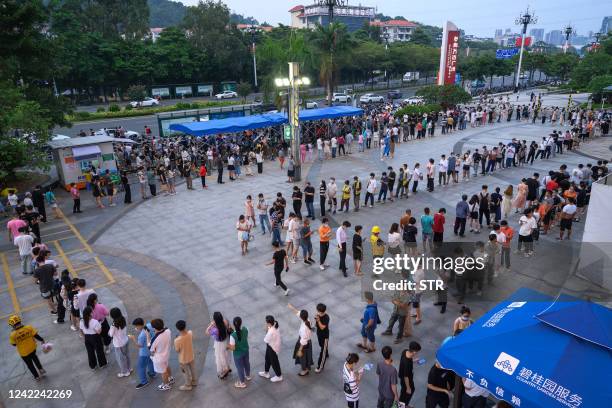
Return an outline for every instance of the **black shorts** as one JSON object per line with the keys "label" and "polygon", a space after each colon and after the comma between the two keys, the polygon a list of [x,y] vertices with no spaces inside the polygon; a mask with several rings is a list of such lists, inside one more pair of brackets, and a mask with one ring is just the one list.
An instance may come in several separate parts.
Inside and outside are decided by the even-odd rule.
{"label": "black shorts", "polygon": [[571,231],[572,227],[572,224],[573,220],[571,219],[561,219],[560,224],[560,230],[562,231],[566,230]]}
{"label": "black shorts", "polygon": [[470,218],[473,219],[478,219],[479,214],[478,213],[477,211],[474,211],[470,212]]}
{"label": "black shorts", "polygon": [[353,251],[353,260],[358,261],[362,261],[363,257],[362,253],[357,251]]}
{"label": "black shorts", "polygon": [[77,318],[81,317],[80,316],[80,311],[77,309],[75,309],[71,307],[71,310],[70,311],[71,315]]}
{"label": "black shorts", "polygon": [[535,193],[528,193],[526,197],[527,202],[528,201],[531,201],[536,200],[537,196],[537,192]]}
{"label": "black shorts", "polygon": [[464,171],[468,171],[470,170],[470,166],[468,165],[463,165],[463,169]]}

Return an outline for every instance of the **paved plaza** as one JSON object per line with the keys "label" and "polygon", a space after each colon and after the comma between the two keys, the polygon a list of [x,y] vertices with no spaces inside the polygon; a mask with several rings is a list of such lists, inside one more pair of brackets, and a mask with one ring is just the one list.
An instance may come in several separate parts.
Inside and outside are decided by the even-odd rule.
{"label": "paved plaza", "polygon": [[[355,278],[350,261],[349,278],[344,278],[338,268],[338,251],[330,250],[329,263],[333,266],[322,272],[317,265],[292,264],[283,279],[292,292],[287,298],[275,287],[272,269],[264,264],[271,259],[270,236],[256,231],[247,256],[241,256],[235,228],[238,216],[243,213],[245,196],[263,193],[270,203],[278,191],[290,198],[291,186],[276,162],[265,162],[263,174],[218,186],[209,176],[209,190],[188,191],[181,185],[176,196],[162,196],[134,204],[101,210],[94,208],[89,193],[83,192],[85,213],[62,220],[53,220],[43,227],[43,241],[50,241],[54,259],[91,282],[105,306],[122,308],[130,323],[137,315],[149,320],[160,316],[174,332],[174,322],[183,318],[194,333],[199,384],[191,393],[174,390],[162,394],[154,386],[135,391],[137,377],[117,378],[114,357],[108,358],[112,365],[104,371],[90,372],[83,342],[66,326],[53,325],[36,287],[20,274],[15,250],[4,239],[0,248],[5,276],[0,289],[0,314],[7,315],[18,307],[26,323],[36,326],[45,339],[54,343],[56,349],[40,358],[49,375],[43,382],[35,384],[22,361],[5,342],[0,358],[0,390],[7,407],[158,407],[167,406],[316,407],[345,407],[341,370],[347,353],[356,352],[363,306],[362,291],[370,285],[370,262],[364,265],[365,279]],[[317,186],[322,178],[336,177],[338,185],[357,174],[363,181],[371,171],[378,175],[389,166],[425,164],[427,159],[493,145],[514,139],[539,140],[554,127],[513,121],[397,145],[394,159],[380,161],[378,148],[326,161],[306,164],[302,170],[305,179]],[[579,163],[593,162],[593,157],[609,158],[605,140],[597,140],[577,153],[569,153],[534,162],[533,166],[506,169],[465,182],[436,188],[432,194],[422,189],[410,198],[330,217],[334,228],[346,220],[363,226],[365,238],[373,225],[379,225],[385,234],[408,207],[419,217],[425,207],[447,209],[445,240],[455,240],[452,231],[455,205],[462,194],[477,194],[482,184],[503,189],[536,171],[543,175],[565,163],[570,170]],[[501,275],[481,299],[472,294],[466,300],[476,318],[522,285],[554,295],[563,287],[572,292],[599,298],[607,295],[590,282],[575,278],[573,269],[584,223],[576,223],[571,241],[556,242],[557,231],[540,239],[533,259],[513,257],[512,272]],[[221,311],[228,320],[239,315],[249,329],[250,359],[254,378],[246,389],[234,389],[234,377],[224,381],[217,380],[212,344],[203,333],[214,311]],[[326,303],[331,320],[330,359],[323,372],[299,378],[291,356],[298,333],[299,321],[287,307],[287,302],[313,313],[316,303]],[[423,323],[415,327],[413,339],[421,343],[426,364],[415,369],[416,394],[411,405],[423,407],[428,373],[442,340],[450,335],[460,307],[452,296],[446,314],[440,314],[429,292],[422,301]],[[264,368],[264,316],[273,314],[279,322],[283,340],[281,359],[284,382],[273,384],[255,375]],[[72,397],[67,401],[8,400],[8,389],[72,389]],[[375,407],[377,380],[375,372],[367,372],[361,386],[361,407]],[[378,349],[391,344],[396,362],[410,340],[394,346],[391,337],[378,336]],[[393,306],[383,299],[379,306],[384,326]],[[380,362],[380,352],[360,355],[360,362]],[[183,381],[174,352],[170,363],[179,384]],[[563,107],[564,97],[552,97],[544,103]],[[487,236],[467,234],[465,241],[483,240]],[[515,228],[519,215],[513,215],[508,222]],[[0,329],[3,339],[8,337],[8,326]],[[318,238],[312,239],[318,261]],[[319,219],[313,223],[313,230],[319,227]],[[319,347],[315,343],[313,352],[318,355]],[[318,200],[314,200],[318,219]],[[132,346],[132,363],[136,354]]]}

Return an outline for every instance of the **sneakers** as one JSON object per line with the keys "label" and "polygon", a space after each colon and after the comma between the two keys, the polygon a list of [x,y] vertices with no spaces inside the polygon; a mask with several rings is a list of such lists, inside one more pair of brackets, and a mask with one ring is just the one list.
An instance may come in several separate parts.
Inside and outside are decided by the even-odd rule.
{"label": "sneakers", "polygon": [[148,386],[149,384],[150,386],[150,382],[145,382],[147,383],[140,383],[134,388],[139,389],[141,389]]}
{"label": "sneakers", "polygon": [[42,368],[38,370],[41,377],[47,376],[46,375],[46,370],[45,370]]}
{"label": "sneakers", "polygon": [[72,331],[76,331],[78,330],[77,327],[71,324],[70,328]]}
{"label": "sneakers", "polygon": [[285,292],[285,296],[288,296],[290,293],[290,289],[287,289]]}
{"label": "sneakers", "polygon": [[245,388],[248,386],[245,383],[238,381],[234,383],[234,387],[237,388]]}
{"label": "sneakers", "polygon": [[325,267],[322,265],[320,265],[320,270],[325,270]]}
{"label": "sneakers", "polygon": [[321,369],[317,367],[316,369],[315,367],[315,373],[320,373],[322,370]]}
{"label": "sneakers", "polygon": [[245,378],[247,381],[251,381],[252,379],[252,377],[250,376],[245,376]]}
{"label": "sneakers", "polygon": [[158,390],[162,391],[166,391],[171,390],[171,386],[172,385],[163,383],[158,386]]}
{"label": "sneakers", "polygon": [[258,372],[258,375],[261,377],[268,379],[270,379],[270,374],[267,372],[265,372],[261,371],[263,372]]}
{"label": "sneakers", "polygon": [[283,377],[281,376],[275,376],[270,379],[271,382],[281,382],[283,379]]}

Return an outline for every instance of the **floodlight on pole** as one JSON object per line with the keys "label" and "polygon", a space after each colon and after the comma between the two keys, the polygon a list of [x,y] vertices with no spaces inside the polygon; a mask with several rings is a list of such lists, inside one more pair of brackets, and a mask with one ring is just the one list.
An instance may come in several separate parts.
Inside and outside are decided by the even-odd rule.
{"label": "floodlight on pole", "polygon": [[564,53],[567,53],[570,43],[570,36],[575,35],[575,31],[573,27],[569,24],[564,28],[565,39],[566,39],[564,47]]}
{"label": "floodlight on pole", "polygon": [[533,11],[529,11],[529,6],[526,11],[515,20],[515,25],[522,25],[521,41],[521,45],[515,83],[515,92],[518,92],[521,70],[522,61],[524,49],[525,39],[526,34],[528,25],[537,23],[537,17],[533,13]]}

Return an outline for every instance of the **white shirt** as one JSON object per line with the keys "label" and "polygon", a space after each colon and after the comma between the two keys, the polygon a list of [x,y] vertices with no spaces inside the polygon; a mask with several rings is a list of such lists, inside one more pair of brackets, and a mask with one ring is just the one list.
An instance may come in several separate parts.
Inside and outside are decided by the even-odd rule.
{"label": "white shirt", "polygon": [[347,235],[345,230],[343,227],[339,227],[336,232],[336,240],[338,244],[339,245],[340,245],[347,242]]}
{"label": "white shirt", "polygon": [[572,204],[567,204],[563,207],[562,212],[566,214],[572,215],[576,213],[577,209],[576,205]]}
{"label": "white shirt", "polygon": [[32,245],[34,241],[33,237],[28,234],[24,234],[17,236],[14,240],[14,245],[18,247],[20,256],[26,256],[31,254],[32,249]]}
{"label": "white shirt", "polygon": [[85,327],[84,322],[83,320],[80,320],[80,325],[79,323],[80,328],[83,333],[83,334],[88,335],[98,334],[101,330],[101,326],[100,322],[95,319],[90,319],[88,326],[90,327]]}
{"label": "white shirt", "polygon": [[376,191],[377,185],[377,181],[374,179],[369,179],[368,182],[366,189],[367,192],[372,194]]}
{"label": "white shirt", "polygon": [[505,243],[507,240],[506,235],[502,232],[495,232],[496,238],[498,243],[501,244]]}
{"label": "white shirt", "polygon": [[327,194],[329,198],[335,198],[337,194],[337,186],[335,182],[330,182],[327,186]]}
{"label": "white shirt", "polygon": [[318,138],[317,141],[317,148],[318,150],[322,150],[323,148],[323,142],[321,138]]}
{"label": "white shirt", "polygon": [[578,168],[574,168],[572,171],[571,177],[571,181],[576,184],[579,184],[583,179],[583,172],[582,170]]}
{"label": "white shirt", "polygon": [[[312,332],[305,323],[306,322],[302,321],[301,322],[299,330],[299,339],[300,343],[302,346],[306,346],[311,339],[312,333]],[[300,312],[297,312],[297,316],[299,317]]]}
{"label": "white shirt", "polygon": [[532,235],[531,234],[533,229],[537,228],[537,224],[535,219],[533,216],[529,218],[524,215],[520,217],[519,222],[520,227],[519,228],[519,235],[526,236]]}
{"label": "white shirt", "polygon": [[338,147],[337,146],[337,140],[334,136],[331,140],[331,144],[332,148]]}
{"label": "white shirt", "polygon": [[129,340],[127,334],[127,327],[120,329],[112,325],[109,331],[109,336],[112,337],[112,342],[114,347],[119,348],[125,346]]}
{"label": "white shirt", "polygon": [[445,159],[441,159],[439,162],[438,167],[438,171],[442,173],[443,171],[444,173],[447,171],[448,167],[448,161]]}
{"label": "white shirt", "polygon": [[151,358],[155,366],[161,364],[166,365],[170,355],[171,343],[171,333],[169,329],[167,329],[158,335],[155,339],[150,348],[151,352]]}
{"label": "white shirt", "polygon": [[506,152],[506,158],[510,159],[514,158],[515,154],[515,150],[513,146],[508,146]]}
{"label": "white shirt", "polygon": [[401,242],[401,236],[400,234],[396,232],[397,233],[389,233],[388,236],[388,247],[391,248],[398,248]]}
{"label": "white shirt", "polygon": [[282,342],[280,333],[279,329],[278,329],[273,326],[268,328],[267,332],[264,338],[264,342],[270,346],[276,353],[279,353],[281,349],[281,342]]}
{"label": "white shirt", "polygon": [[11,206],[17,206],[18,202],[18,197],[16,194],[12,194],[8,196],[8,201]]}
{"label": "white shirt", "polygon": [[487,397],[489,393],[488,392],[485,388],[481,387],[475,383],[475,382],[470,379],[465,379],[464,385],[466,394],[471,397],[475,397],[482,396]]}
{"label": "white shirt", "polygon": [[288,232],[293,240],[295,240],[299,239],[299,231],[300,227],[299,220],[295,219],[293,219],[289,221],[288,228]]}

